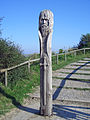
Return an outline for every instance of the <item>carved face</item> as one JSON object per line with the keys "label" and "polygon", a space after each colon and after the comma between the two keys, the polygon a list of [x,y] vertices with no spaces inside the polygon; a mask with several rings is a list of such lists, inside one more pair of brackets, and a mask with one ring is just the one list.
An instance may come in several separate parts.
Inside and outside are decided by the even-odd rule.
{"label": "carved face", "polygon": [[41,17],[39,22],[40,26],[48,26],[49,28],[49,20],[46,16],[46,14],[42,14],[44,15]]}
{"label": "carved face", "polygon": [[39,18],[39,29],[42,35],[43,36],[47,36],[48,32],[49,33],[53,26],[53,16],[52,12],[48,10],[45,10],[41,12]]}

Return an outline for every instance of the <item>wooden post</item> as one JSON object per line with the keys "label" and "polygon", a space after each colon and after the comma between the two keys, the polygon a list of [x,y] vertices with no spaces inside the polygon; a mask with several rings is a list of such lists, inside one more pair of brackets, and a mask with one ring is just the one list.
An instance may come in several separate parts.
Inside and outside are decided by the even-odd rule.
{"label": "wooden post", "polygon": [[66,50],[65,51],[65,61],[67,61]]}
{"label": "wooden post", "polygon": [[85,47],[84,49],[84,56],[85,54]]}
{"label": "wooden post", "polygon": [[5,85],[7,88],[7,69],[5,72]]}
{"label": "wooden post", "polygon": [[49,10],[45,10],[41,12],[39,18],[39,33],[40,49],[40,114],[46,116],[51,116],[52,114],[52,62],[51,55],[52,57],[51,48],[52,33],[53,23],[53,15],[51,11]]}
{"label": "wooden post", "polygon": [[57,63],[58,65],[58,54],[56,55]]}
{"label": "wooden post", "polygon": [[76,58],[76,52],[75,50],[74,55]]}
{"label": "wooden post", "polygon": [[30,74],[30,60],[28,63],[28,71]]}

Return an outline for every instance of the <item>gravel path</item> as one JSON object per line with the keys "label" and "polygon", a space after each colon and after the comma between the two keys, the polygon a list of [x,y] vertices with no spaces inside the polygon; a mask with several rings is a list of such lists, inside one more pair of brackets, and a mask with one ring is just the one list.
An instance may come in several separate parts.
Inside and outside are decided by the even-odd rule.
{"label": "gravel path", "polygon": [[53,86],[55,87],[56,85],[56,87],[60,86],[61,87],[65,87],[78,88],[90,88],[90,82],[86,81],[84,81],[72,80],[64,79],[66,80],[58,79],[53,79]]}
{"label": "gravel path", "polygon": [[[71,69],[58,69],[60,70],[56,70],[55,74],[56,72],[59,73],[71,73],[75,70]],[[90,71],[81,70],[78,70],[74,72],[77,73],[82,74],[86,74],[90,75]],[[53,73],[54,73],[54,72],[53,71]]]}
{"label": "gravel path", "polygon": [[90,61],[90,58],[84,58],[84,60]]}
{"label": "gravel path", "polygon": [[[52,90],[53,98],[53,115],[50,117],[44,117],[39,115],[40,99],[40,89],[41,88],[37,87],[35,92],[33,94],[29,94],[30,97],[24,101],[24,105],[18,106],[19,107],[12,110],[4,116],[3,115],[1,119],[0,117],[0,120],[90,120],[90,75],[83,75],[87,73],[89,74],[90,72],[90,67],[86,67],[89,65],[82,67],[81,68],[80,64],[76,63],[72,65],[74,66],[70,65],[66,66],[64,69],[60,69],[55,71],[54,70],[53,77],[61,76],[62,74],[63,78],[64,79],[59,79],[53,78],[53,92]],[[85,64],[85,63],[89,62],[90,58],[86,58],[86,59],[79,61],[80,62]],[[73,80],[65,79],[66,76],[70,76],[72,78],[73,76]],[[75,73],[83,73],[82,77],[80,77],[82,76]],[[71,74],[75,70],[76,68],[76,72],[72,74]],[[82,81],[80,81],[81,78],[85,79]],[[68,72],[68,74],[63,73],[65,72]],[[81,70],[82,68],[86,68],[83,70]],[[75,66],[77,64],[80,66]],[[88,73],[86,69],[88,69]],[[75,76],[75,81],[74,79]],[[71,68],[73,69],[70,69]]]}
{"label": "gravel path", "polygon": [[[81,66],[85,65],[85,63],[72,63],[69,65]],[[87,62],[89,64],[86,64],[87,68],[89,66],[90,68],[90,61],[89,63]]]}
{"label": "gravel path", "polygon": [[85,63],[90,62],[90,61],[85,60],[81,60],[76,63]]}
{"label": "gravel path", "polygon": [[[74,66],[68,65],[64,68],[69,69],[78,69],[78,66]],[[81,67],[83,66],[79,66],[82,68],[79,69],[84,70],[90,70],[90,67],[85,66]]]}
{"label": "gravel path", "polygon": [[69,73],[71,74],[59,73],[55,73],[54,72],[53,77],[65,78],[66,79],[70,78],[75,79],[81,79],[90,80],[90,75],[80,75]]}

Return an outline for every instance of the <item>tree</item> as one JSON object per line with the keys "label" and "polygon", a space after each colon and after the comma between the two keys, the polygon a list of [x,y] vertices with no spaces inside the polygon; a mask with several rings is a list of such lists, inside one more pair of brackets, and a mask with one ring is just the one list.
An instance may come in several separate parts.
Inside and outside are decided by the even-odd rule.
{"label": "tree", "polygon": [[90,47],[90,33],[85,34],[87,35],[82,35],[78,46],[79,50],[81,48],[87,47]]}
{"label": "tree", "polygon": [[62,53],[63,53],[63,49],[59,49],[59,54]]}

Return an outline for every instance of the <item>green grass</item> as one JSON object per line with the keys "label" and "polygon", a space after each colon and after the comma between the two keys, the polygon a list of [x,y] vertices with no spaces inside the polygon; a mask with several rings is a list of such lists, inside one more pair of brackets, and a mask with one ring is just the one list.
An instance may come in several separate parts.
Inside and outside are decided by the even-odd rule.
{"label": "green grass", "polygon": [[60,58],[58,64],[54,63],[52,67],[54,71],[55,70],[58,70],[56,69],[62,68],[67,65],[71,63],[76,62],[80,60],[81,60],[86,57],[90,57],[90,53],[85,54],[87,55],[80,54],[82,55],[77,55],[76,57],[72,55],[73,56],[69,55],[68,54],[67,61],[63,60],[64,59],[60,60]]}
{"label": "green grass", "polygon": [[[31,65],[31,69],[30,67],[31,73],[26,76],[22,77],[24,78],[19,78],[16,80],[18,81],[13,84],[13,81],[11,84],[13,85],[9,86],[8,84],[8,87],[5,87],[0,81],[0,115],[4,114],[10,110],[10,109],[15,107],[20,104],[23,104],[23,100],[27,98],[28,96],[29,98],[28,93],[32,93],[33,92],[35,87],[39,85],[40,85],[40,67],[38,63],[36,62],[34,63],[37,65]],[[82,59],[82,58],[90,56],[90,54],[86,54],[88,55],[80,55],[79,57],[79,55],[75,57],[73,55],[69,55],[66,62],[65,60],[64,62],[64,56],[61,57],[60,55],[59,60],[60,60],[57,65],[55,61],[53,61],[52,69],[55,70],[62,68],[67,65],[73,62],[75,62]],[[56,60],[54,57],[53,60]]]}
{"label": "green grass", "polygon": [[21,81],[19,80],[14,86],[13,84],[13,88],[5,87],[1,82],[0,85],[0,115],[4,114],[10,110],[10,109],[15,107],[20,104],[23,104],[23,100],[28,97],[28,93],[32,93],[34,90],[34,88],[40,84],[40,78],[39,65],[32,65],[31,68],[31,73],[30,73],[28,77],[27,75],[27,79],[22,79]]}

